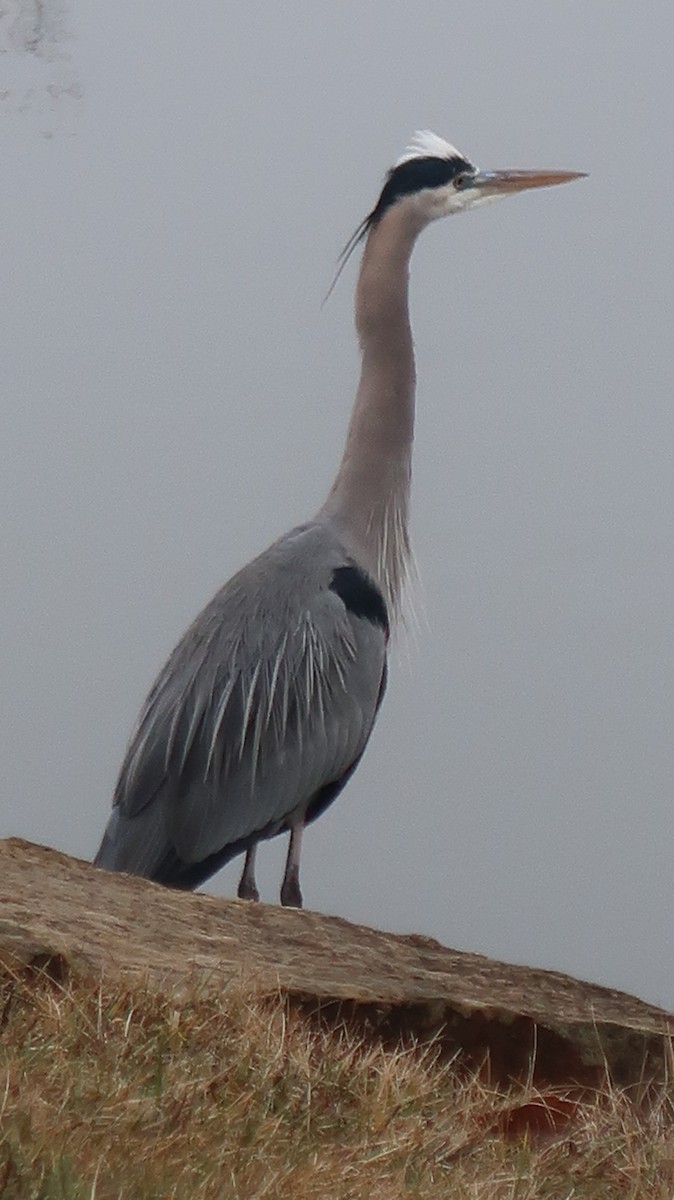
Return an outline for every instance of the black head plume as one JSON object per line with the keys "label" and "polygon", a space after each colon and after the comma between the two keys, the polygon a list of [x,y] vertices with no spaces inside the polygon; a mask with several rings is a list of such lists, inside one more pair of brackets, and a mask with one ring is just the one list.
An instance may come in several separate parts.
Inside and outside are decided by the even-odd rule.
{"label": "black head plume", "polygon": [[351,255],[388,209],[400,199],[426,189],[432,189],[446,185],[459,175],[475,173],[476,168],[450,144],[428,130],[416,133],[405,153],[387,173],[383,187],[376,205],[355,231],[339,255],[337,271],[323,302],[327,301]]}

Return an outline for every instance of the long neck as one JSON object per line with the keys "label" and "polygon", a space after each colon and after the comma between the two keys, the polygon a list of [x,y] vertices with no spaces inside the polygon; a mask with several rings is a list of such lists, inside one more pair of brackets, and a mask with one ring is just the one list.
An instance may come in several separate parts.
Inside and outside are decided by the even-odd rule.
{"label": "long neck", "polygon": [[342,460],[330,493],[321,512],[337,521],[356,557],[379,584],[394,616],[398,611],[409,558],[408,518],[414,421],[415,368],[408,300],[409,261],[420,226],[402,206],[389,210],[369,232],[363,254],[356,291],[355,320],[362,356],[362,367]]}

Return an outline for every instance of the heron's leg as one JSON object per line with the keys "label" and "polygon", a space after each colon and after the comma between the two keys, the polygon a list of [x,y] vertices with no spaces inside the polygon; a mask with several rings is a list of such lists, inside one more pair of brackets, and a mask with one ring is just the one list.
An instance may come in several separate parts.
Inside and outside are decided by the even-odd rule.
{"label": "heron's leg", "polygon": [[252,845],[246,853],[244,866],[237,891],[238,897],[246,900],[259,901],[259,893],[257,889],[255,878],[255,864],[257,845]]}
{"label": "heron's leg", "polygon": [[291,827],[288,851],[284,876],[281,889],[281,905],[301,908],[303,903],[299,879],[299,870],[304,823],[303,821]]}

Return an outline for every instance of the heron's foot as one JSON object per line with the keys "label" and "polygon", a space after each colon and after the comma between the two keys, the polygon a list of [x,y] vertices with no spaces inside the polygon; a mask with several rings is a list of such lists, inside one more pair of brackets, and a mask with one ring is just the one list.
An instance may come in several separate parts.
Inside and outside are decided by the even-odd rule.
{"label": "heron's foot", "polygon": [[303,899],[299,881],[299,872],[291,872],[286,873],[282,884],[280,897],[282,905],[288,907],[303,908]]}
{"label": "heron's foot", "polygon": [[259,893],[256,885],[255,874],[256,845],[253,845],[246,854],[243,871],[240,880],[237,891],[237,895],[241,899],[259,902]]}
{"label": "heron's foot", "polygon": [[238,884],[237,895],[239,899],[258,902],[260,898],[259,893],[254,880],[250,881],[243,876]]}
{"label": "heron's foot", "polygon": [[291,827],[288,851],[280,896],[282,906],[302,908],[303,900],[299,880],[299,874],[302,839],[304,826],[302,821]]}

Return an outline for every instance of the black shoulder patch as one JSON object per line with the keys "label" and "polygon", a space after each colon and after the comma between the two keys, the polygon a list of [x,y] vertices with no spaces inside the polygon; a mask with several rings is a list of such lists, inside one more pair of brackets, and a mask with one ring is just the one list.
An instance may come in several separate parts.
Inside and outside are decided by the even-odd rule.
{"label": "black shoulder patch", "polygon": [[330,589],[338,595],[349,612],[356,616],[364,618],[381,627],[388,637],[390,627],[386,603],[380,590],[366,572],[354,565],[338,567],[333,572]]}

